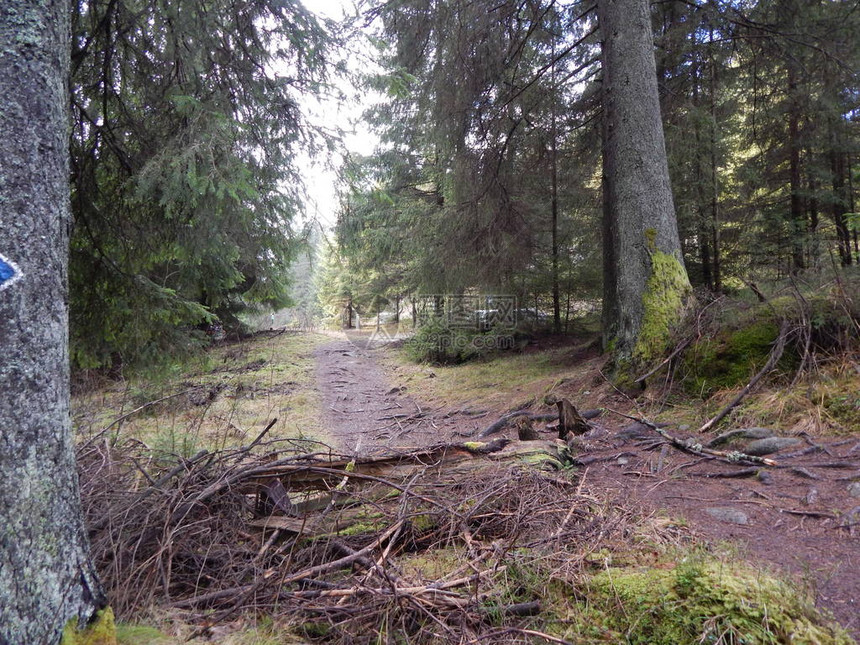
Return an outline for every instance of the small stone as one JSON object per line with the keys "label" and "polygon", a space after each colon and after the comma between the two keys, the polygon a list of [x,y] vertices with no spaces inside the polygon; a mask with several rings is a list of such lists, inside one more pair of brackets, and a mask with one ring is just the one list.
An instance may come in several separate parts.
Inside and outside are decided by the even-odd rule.
{"label": "small stone", "polygon": [[786,448],[792,447],[801,443],[800,439],[784,437],[770,437],[753,441],[749,443],[744,451],[749,455],[758,456],[762,456],[775,453]]}
{"label": "small stone", "polygon": [[747,525],[750,523],[747,515],[738,509],[726,507],[710,507],[704,509],[706,513],[718,520],[729,523],[740,525]]}
{"label": "small stone", "polygon": [[757,474],[757,478],[762,484],[767,485],[771,485],[775,483],[774,480],[773,475],[769,472],[765,470],[760,470]]}
{"label": "small stone", "polygon": [[630,460],[626,457],[617,457],[617,462],[619,466],[624,466],[628,464]]}
{"label": "small stone", "polygon": [[649,427],[643,424],[636,422],[625,427],[616,434],[617,438],[626,440],[631,439],[637,439],[651,437],[653,432]]}
{"label": "small stone", "polygon": [[707,444],[708,447],[714,447],[738,439],[763,439],[775,436],[774,432],[768,429],[755,427],[753,428],[744,428],[731,430],[711,439]]}
{"label": "small stone", "polygon": [[847,488],[848,492],[851,497],[860,497],[860,482],[852,482]]}
{"label": "small stone", "polygon": [[742,429],[740,433],[741,437],[749,439],[763,439],[776,436],[775,435],[774,431],[766,428],[754,427],[752,428]]}

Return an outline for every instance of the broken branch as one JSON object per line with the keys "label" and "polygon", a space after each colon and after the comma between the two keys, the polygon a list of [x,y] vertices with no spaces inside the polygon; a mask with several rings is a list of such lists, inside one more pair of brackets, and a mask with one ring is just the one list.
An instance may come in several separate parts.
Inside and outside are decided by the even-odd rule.
{"label": "broken branch", "polygon": [[615,414],[640,423],[652,429],[669,442],[673,446],[685,452],[705,456],[722,460],[732,463],[748,462],[761,464],[769,466],[777,466],[776,461],[769,459],[735,451],[729,452],[705,448],[699,441],[681,439],[670,434],[654,423],[646,419],[632,416],[607,408],[607,410]]}

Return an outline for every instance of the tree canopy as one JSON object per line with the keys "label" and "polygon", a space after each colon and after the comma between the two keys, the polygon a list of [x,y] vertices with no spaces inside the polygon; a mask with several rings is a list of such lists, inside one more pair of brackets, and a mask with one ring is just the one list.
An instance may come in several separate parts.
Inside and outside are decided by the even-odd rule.
{"label": "tree canopy", "polygon": [[[386,94],[370,115],[383,141],[374,157],[349,160],[336,236],[354,271],[369,269],[386,275],[378,288],[385,292],[457,293],[470,290],[511,293],[548,311],[554,302],[575,303],[599,298],[602,205],[600,143],[605,112],[601,101],[605,72],[602,65],[593,3],[552,1],[476,3],[459,0],[414,0],[371,4],[369,12],[384,72],[367,77],[367,85]],[[750,3],[667,2],[650,7],[660,104],[682,256],[693,285],[715,294],[740,287],[745,281],[785,277],[801,271],[852,265],[858,261],[856,201],[860,95],[856,4],[782,0]]]}
{"label": "tree canopy", "polygon": [[[251,2],[229,0],[100,0],[73,4],[72,89],[72,200],[74,220],[70,269],[73,360],[82,367],[144,361],[193,344],[214,321],[236,328],[242,311],[288,304],[292,263],[308,236],[298,223],[304,195],[297,155],[330,149],[331,138],[310,123],[301,106],[304,98],[331,92],[340,64],[341,31],[294,0]],[[358,37],[367,39],[380,66],[357,81],[359,91],[383,96],[365,116],[382,140],[372,156],[349,155],[340,170],[340,204],[333,249],[316,276],[327,304],[367,313],[386,307],[395,309],[412,294],[487,292],[515,295],[532,309],[550,312],[557,331],[567,327],[576,310],[601,301],[605,252],[602,138],[605,115],[599,26],[593,2],[542,0],[478,3],[461,0],[365,2]],[[693,286],[717,294],[751,281],[858,262],[856,210],[860,49],[854,3],[772,0],[741,4],[710,1],[660,3],[650,7],[660,105],[681,255]]]}

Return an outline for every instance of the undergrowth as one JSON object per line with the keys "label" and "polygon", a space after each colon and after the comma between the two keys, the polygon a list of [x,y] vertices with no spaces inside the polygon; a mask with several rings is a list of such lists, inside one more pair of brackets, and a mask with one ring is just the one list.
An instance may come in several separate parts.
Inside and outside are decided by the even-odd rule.
{"label": "undergrowth", "polygon": [[[131,440],[113,447],[99,442],[79,447],[82,499],[93,544],[93,555],[120,623],[119,639],[155,645],[206,638],[233,644],[311,642],[368,644],[383,642],[434,643],[519,643],[534,636],[561,643],[789,643],[849,644],[850,640],[799,591],[766,574],[705,552],[684,562],[696,540],[681,524],[649,516],[625,502],[598,496],[580,481],[577,472],[492,463],[465,472],[426,466],[439,461],[438,453],[418,458],[416,469],[387,469],[355,459],[307,454],[298,446],[276,441],[214,453],[169,470],[152,462],[142,478],[143,446]],[[177,613],[185,625],[174,640],[146,627],[154,608]],[[300,492],[312,488],[323,503],[300,507]]]}
{"label": "undergrowth", "polygon": [[785,349],[774,369],[774,375],[790,378],[812,372],[822,365],[857,353],[860,345],[860,272],[846,271],[829,280],[814,275],[805,282],[799,277],[785,284],[774,285],[765,293],[757,287],[758,297],[741,296],[704,301],[699,310],[677,334],[677,346],[687,345],[673,365],[675,379],[682,384],[687,393],[705,398],[719,391],[744,385],[766,364],[779,335],[782,322],[788,323]]}
{"label": "undergrowth", "polygon": [[407,356],[416,363],[429,363],[439,365],[455,365],[495,354],[501,351],[515,349],[520,346],[521,336],[512,329],[498,328],[482,331],[469,327],[456,327],[437,320],[433,320],[419,327],[413,337],[408,340],[405,345]]}

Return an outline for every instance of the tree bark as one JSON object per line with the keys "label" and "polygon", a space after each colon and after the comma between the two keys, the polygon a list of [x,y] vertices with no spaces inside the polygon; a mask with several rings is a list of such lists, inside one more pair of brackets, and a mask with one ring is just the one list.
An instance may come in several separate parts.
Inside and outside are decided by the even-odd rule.
{"label": "tree bark", "polygon": [[551,70],[552,104],[551,111],[551,211],[552,297],[553,305],[553,329],[556,334],[561,333],[560,298],[559,268],[558,213],[558,157],[557,96],[556,73],[556,43],[557,21],[554,20],[552,35],[552,50],[551,54],[553,62]]}
{"label": "tree bark", "polygon": [[852,263],[851,240],[848,224],[845,217],[847,210],[845,171],[845,154],[838,150],[835,136],[831,136],[831,144],[829,152],[831,175],[831,183],[833,193],[831,211],[837,233],[837,246],[842,266],[848,266]]}
{"label": "tree bark", "polygon": [[604,254],[604,343],[613,352],[617,380],[624,381],[630,372],[665,351],[672,326],[680,320],[690,291],[690,284],[683,263],[670,184],[658,94],[652,32],[648,6],[646,0],[598,0],[597,7],[603,43],[604,122]]}
{"label": "tree bark", "polygon": [[709,43],[710,91],[710,160],[711,182],[711,209],[710,230],[711,234],[713,291],[719,294],[722,290],[721,245],[720,238],[719,200],[719,177],[717,161],[718,153],[717,129],[718,125],[717,102],[717,65],[713,55],[714,40],[714,29],[711,25]]}
{"label": "tree bark", "polygon": [[793,62],[789,60],[788,69],[788,81],[789,101],[788,128],[790,203],[790,230],[792,249],[792,273],[796,273],[806,268],[804,261],[804,241],[806,230],[806,221],[801,197],[800,126],[800,107],[798,97],[797,79],[798,73]]}
{"label": "tree bark", "polygon": [[91,563],[81,510],[69,412],[67,277],[68,239],[70,225],[67,96],[70,8],[65,0],[4,0],[0,5],[0,160],[0,253],[16,267],[18,279],[0,284],[0,347],[5,355],[0,362],[0,431],[4,443],[0,455],[0,642],[15,645],[58,643],[66,623],[74,619],[86,624],[105,601]]}

